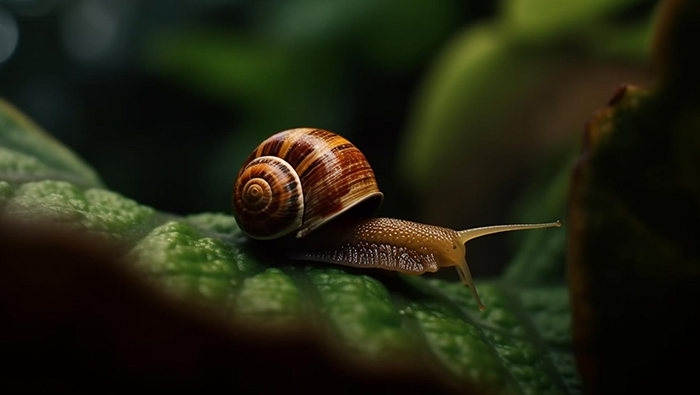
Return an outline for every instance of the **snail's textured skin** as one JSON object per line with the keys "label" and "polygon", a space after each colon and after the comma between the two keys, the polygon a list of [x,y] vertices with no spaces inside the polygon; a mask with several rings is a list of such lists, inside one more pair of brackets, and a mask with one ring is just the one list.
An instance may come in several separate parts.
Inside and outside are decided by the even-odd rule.
{"label": "snail's textured skin", "polygon": [[458,232],[448,228],[422,224],[410,221],[390,218],[366,218],[362,219],[352,218],[338,218],[320,231],[310,235],[301,242],[292,258],[326,262],[364,268],[381,268],[409,274],[419,274],[427,272],[435,272],[442,267],[453,266],[464,259],[465,247],[459,239]]}
{"label": "snail's textured skin", "polygon": [[[256,178],[245,175],[256,158],[275,157],[285,160],[297,174],[303,188],[303,220],[295,235],[302,237],[331,219],[363,203],[364,212],[369,214],[377,208],[383,197],[377,186],[373,170],[362,153],[354,145],[344,138],[336,134],[322,129],[300,128],[279,132],[261,143],[247,159],[239,172],[234,190],[234,210],[240,226],[252,238],[267,239],[281,236],[292,231],[291,227],[285,226],[279,231],[264,230],[262,235],[256,234],[256,230],[265,228],[266,218],[250,213],[259,209],[236,206],[236,202],[246,200],[235,195],[246,189],[245,185],[239,186],[240,182],[247,183]],[[272,216],[275,221],[280,217],[289,219],[294,215],[291,208],[280,205],[276,207],[280,212]],[[287,195],[282,182],[270,186],[269,191],[275,196],[282,195],[286,200]],[[246,216],[256,216],[255,225],[248,225]]]}

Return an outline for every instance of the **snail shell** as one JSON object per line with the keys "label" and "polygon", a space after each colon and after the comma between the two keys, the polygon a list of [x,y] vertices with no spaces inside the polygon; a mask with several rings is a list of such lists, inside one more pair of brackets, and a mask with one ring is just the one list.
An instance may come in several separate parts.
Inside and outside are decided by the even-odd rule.
{"label": "snail shell", "polygon": [[360,150],[343,137],[323,129],[299,128],[279,132],[261,143],[247,159],[238,174],[233,195],[234,215],[242,231],[252,238],[264,240],[278,238],[295,231],[297,237],[303,237],[337,216],[352,209],[360,214],[369,215],[377,209],[383,199],[383,195],[379,190],[372,168]]}

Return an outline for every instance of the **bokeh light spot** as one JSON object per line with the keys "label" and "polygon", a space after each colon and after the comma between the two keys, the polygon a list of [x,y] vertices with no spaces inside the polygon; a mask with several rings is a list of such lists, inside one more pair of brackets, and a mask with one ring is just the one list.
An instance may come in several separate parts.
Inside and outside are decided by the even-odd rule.
{"label": "bokeh light spot", "polygon": [[85,1],[78,4],[67,13],[63,25],[63,41],[68,51],[72,56],[81,61],[91,61],[98,60],[108,55],[115,42],[119,23],[113,9],[111,2],[101,1]]}
{"label": "bokeh light spot", "polygon": [[17,23],[13,15],[0,7],[0,63],[2,63],[11,57],[17,46],[19,38],[19,32]]}

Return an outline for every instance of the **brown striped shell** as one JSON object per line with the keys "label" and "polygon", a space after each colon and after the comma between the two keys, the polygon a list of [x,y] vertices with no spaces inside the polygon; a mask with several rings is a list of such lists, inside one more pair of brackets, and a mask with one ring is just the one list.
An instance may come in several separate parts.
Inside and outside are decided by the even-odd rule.
{"label": "brown striped shell", "polygon": [[297,230],[296,237],[302,237],[339,215],[355,208],[363,214],[369,214],[376,210],[383,198],[383,194],[379,191],[373,171],[363,154],[350,142],[337,134],[321,129],[299,128],[279,132],[261,143],[247,159],[239,172],[234,188],[233,199],[234,215],[240,228],[249,236],[258,239],[273,239]]}

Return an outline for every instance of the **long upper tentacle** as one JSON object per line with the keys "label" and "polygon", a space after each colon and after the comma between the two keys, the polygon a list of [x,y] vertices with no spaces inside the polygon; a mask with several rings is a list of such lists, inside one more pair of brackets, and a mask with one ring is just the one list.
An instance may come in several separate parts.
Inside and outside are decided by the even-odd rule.
{"label": "long upper tentacle", "polygon": [[503,232],[520,230],[556,227],[560,227],[561,225],[560,221],[555,221],[555,222],[539,224],[526,224],[504,225],[482,227],[458,231],[459,237],[461,242],[464,243],[472,239],[486,235]]}

